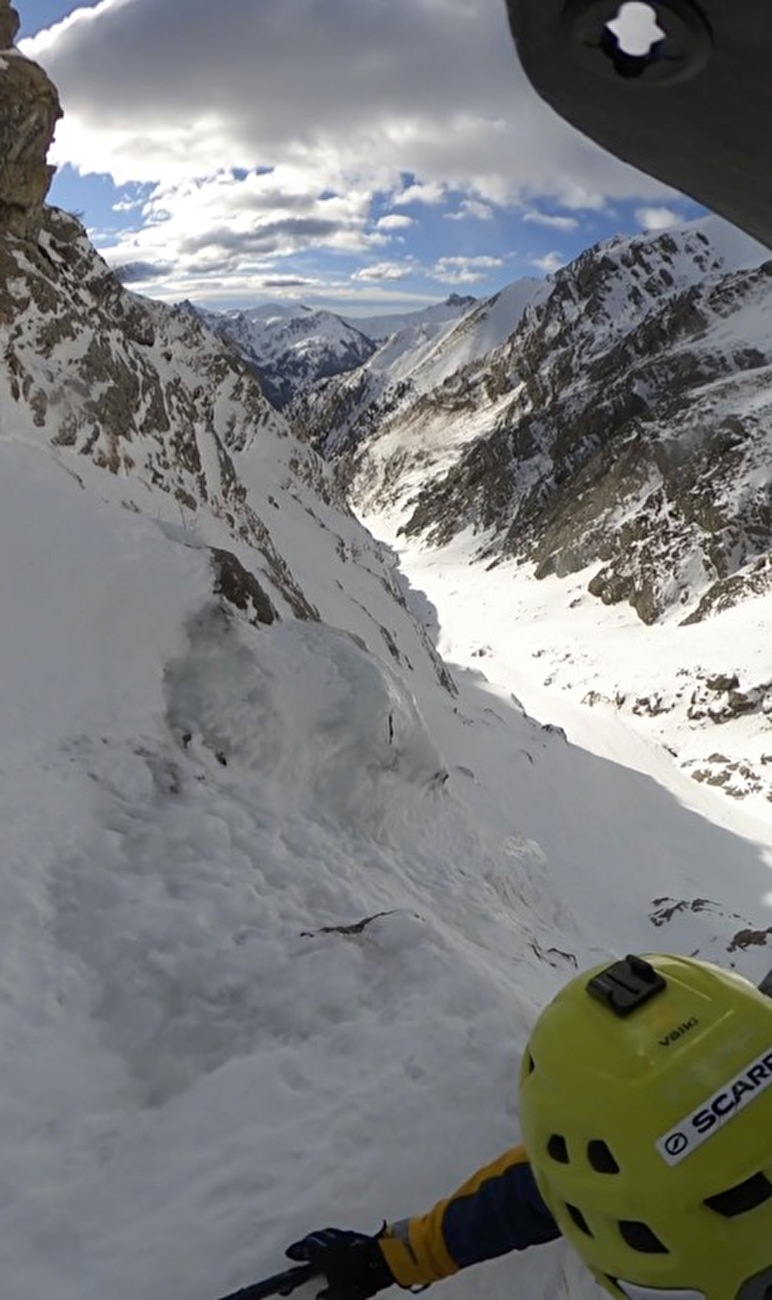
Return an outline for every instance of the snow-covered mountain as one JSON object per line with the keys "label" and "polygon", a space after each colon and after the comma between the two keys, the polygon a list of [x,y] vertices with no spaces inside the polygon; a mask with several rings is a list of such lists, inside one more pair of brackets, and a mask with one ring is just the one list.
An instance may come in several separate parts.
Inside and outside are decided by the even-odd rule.
{"label": "snow-covered mountain", "polygon": [[[33,154],[5,174],[39,181],[0,198],[0,825],[0,1022],[4,1086],[0,1091],[2,1300],[213,1299],[281,1266],[286,1242],[328,1221],[365,1229],[428,1206],[517,1137],[516,1060],[538,1009],[575,970],[617,951],[662,949],[703,954],[759,978],[769,966],[771,833],[738,811],[731,823],[710,787],[673,792],[625,766],[629,750],[601,759],[525,713],[511,692],[464,668],[452,673],[434,650],[438,616],[351,513],[330,470],[267,403],[251,368],[189,315],[130,295],[97,256],[74,218],[41,206],[45,130],[30,130]],[[443,1286],[448,1299],[502,1300],[516,1286],[535,1300],[591,1300],[596,1288],[563,1244],[464,1273]],[[455,607],[474,620],[479,587],[474,577]],[[51,113],[34,86],[26,126]]]}
{"label": "snow-covered mountain", "polygon": [[377,344],[364,333],[332,312],[301,307],[297,309],[262,307],[218,313],[192,309],[211,329],[232,342],[241,356],[254,366],[267,399],[279,410],[286,406],[296,392],[317,381],[358,366],[372,354]]}
{"label": "snow-covered mountain", "polygon": [[[767,556],[772,538],[772,406],[769,398],[772,357],[772,263],[733,270],[700,228],[602,244],[556,274],[502,345],[416,399],[412,395],[357,448],[345,472],[360,510],[378,510],[390,502],[403,510],[403,529],[439,545],[470,529],[477,536],[476,551],[487,564],[511,556],[532,561],[539,576],[587,571],[591,592],[608,604],[628,600],[647,624],[674,608],[684,617],[698,618],[736,599],[741,590],[761,591],[770,578]],[[347,418],[332,428],[325,410],[315,435],[338,454],[346,455]]]}
{"label": "snow-covered mountain", "polygon": [[346,456],[361,443],[366,447],[398,414],[421,409],[420,398],[434,392],[441,402],[444,391],[452,389],[452,377],[463,368],[475,364],[513,334],[529,304],[538,303],[545,293],[545,281],[526,278],[512,284],[490,299],[468,303],[460,317],[448,320],[425,318],[405,326],[390,336],[365,364],[326,383],[316,384],[298,395],[287,413],[297,431],[327,458],[334,458],[344,469]]}
{"label": "snow-covered mountain", "polygon": [[209,312],[183,304],[211,329],[232,343],[241,357],[254,367],[266,397],[278,409],[283,409],[294,398],[319,382],[355,369],[367,360],[388,337],[400,330],[424,331],[429,336],[463,313],[476,300],[453,294],[443,303],[418,311],[401,315],[347,319],[333,312],[308,307],[268,304],[245,310]]}
{"label": "snow-covered mountain", "polygon": [[[53,454],[82,483],[94,469],[108,473],[105,491],[116,481],[122,507],[153,516],[182,543],[212,550],[213,590],[251,619],[268,625],[289,613],[304,620],[330,616],[339,602],[333,595],[329,609],[306,587],[308,518],[314,519],[310,549],[329,551],[331,566],[325,577],[332,587],[344,588],[350,552],[369,552],[368,571],[379,595],[385,589],[396,606],[388,621],[404,622],[412,648],[397,649],[393,630],[380,632],[389,657],[428,655],[446,686],[450,683],[427,638],[419,631],[420,653],[415,642],[416,627],[403,610],[403,599],[377,547],[352,517],[328,467],[311,451],[293,438],[283,417],[265,400],[255,377],[227,345],[183,309],[166,307],[127,293],[90,246],[78,221],[55,209],[45,209],[37,242],[5,240],[0,248],[0,311],[5,324],[7,366],[0,377],[2,409],[13,414],[14,429]],[[333,621],[358,635],[371,634],[372,615],[353,605],[345,617],[336,609]]]}

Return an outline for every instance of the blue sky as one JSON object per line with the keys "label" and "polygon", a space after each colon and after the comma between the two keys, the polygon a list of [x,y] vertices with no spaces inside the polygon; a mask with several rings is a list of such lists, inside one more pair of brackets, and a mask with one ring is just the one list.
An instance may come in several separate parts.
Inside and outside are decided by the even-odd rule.
{"label": "blue sky", "polygon": [[[140,291],[172,300],[188,297],[212,306],[247,305],[270,297],[320,303],[351,313],[425,306],[454,292],[487,296],[515,278],[549,272],[592,243],[612,235],[663,226],[698,215],[698,207],[610,157],[561,122],[534,95],[516,61],[501,0],[280,0],[217,0],[105,0],[81,7],[55,0],[18,0],[24,51],[44,65],[60,90],[65,112],[51,156],[59,168],[50,199],[82,215],[98,248]],[[627,10],[651,10],[628,0]]]}

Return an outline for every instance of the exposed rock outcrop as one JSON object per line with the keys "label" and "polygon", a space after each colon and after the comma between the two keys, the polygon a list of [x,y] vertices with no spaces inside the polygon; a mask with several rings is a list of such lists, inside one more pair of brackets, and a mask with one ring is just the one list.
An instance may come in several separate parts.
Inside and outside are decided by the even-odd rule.
{"label": "exposed rock outcrop", "polygon": [[43,207],[55,169],[47,164],[47,154],[53,138],[56,124],[62,113],[57,91],[42,68],[24,57],[12,46],[20,26],[17,11],[5,0],[0,0],[0,233],[9,233],[24,239],[35,239],[40,229]]}
{"label": "exposed rock outcrop", "polygon": [[20,18],[14,7],[10,5],[9,0],[0,0],[0,49],[5,50],[13,46],[20,27]]}
{"label": "exposed rock outcrop", "polygon": [[189,311],[146,300],[126,290],[90,244],[83,226],[71,215],[43,205],[36,241],[0,230],[0,404],[4,434],[50,455],[86,489],[99,491],[131,512],[149,516],[166,535],[185,547],[208,550],[211,560],[210,594],[227,615],[264,628],[291,617],[311,624],[331,616],[307,597],[307,552],[312,550],[329,576],[329,609],[341,624],[340,596],[351,583],[359,595],[362,581],[371,590],[378,618],[357,595],[343,625],[369,649],[411,671],[414,664],[430,662],[444,688],[456,690],[423,625],[414,621],[390,561],[351,515],[330,470],[313,451],[293,438],[283,417],[268,404],[253,373],[225,341],[208,331]]}

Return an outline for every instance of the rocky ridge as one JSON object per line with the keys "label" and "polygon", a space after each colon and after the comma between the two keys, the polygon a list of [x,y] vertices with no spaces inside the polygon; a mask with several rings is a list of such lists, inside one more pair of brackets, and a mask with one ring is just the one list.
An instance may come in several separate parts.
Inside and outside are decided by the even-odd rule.
{"label": "rocky ridge", "polygon": [[[305,559],[286,548],[284,514],[312,522],[316,536],[310,547],[327,553],[342,592],[350,584],[349,566],[361,562],[375,593],[370,609],[361,603],[348,611],[352,633],[404,666],[428,656],[437,677],[452,691],[452,682],[425,634],[411,619],[392,564],[352,515],[330,468],[309,448],[293,438],[285,419],[267,401],[254,374],[227,342],[214,335],[185,310],[152,302],[128,292],[91,246],[78,220],[56,209],[46,208],[40,214],[37,240],[0,236],[0,426],[12,427],[51,452],[85,484],[87,477],[99,492],[100,474],[117,483],[124,508],[151,515],[186,544],[210,546],[214,592],[235,616],[266,624],[287,616],[316,621],[328,617],[299,574]],[[335,622],[345,620],[336,603]],[[273,540],[278,524],[282,542]]]}

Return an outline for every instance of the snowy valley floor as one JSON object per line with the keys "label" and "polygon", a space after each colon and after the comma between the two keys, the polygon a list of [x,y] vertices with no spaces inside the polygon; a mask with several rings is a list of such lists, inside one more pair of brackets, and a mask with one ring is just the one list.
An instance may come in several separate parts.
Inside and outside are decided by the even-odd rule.
{"label": "snowy valley floor", "polygon": [[[739,690],[772,683],[772,650],[769,639],[772,596],[759,596],[696,625],[679,627],[680,612],[665,623],[646,628],[627,604],[608,608],[586,591],[592,570],[564,579],[535,580],[527,568],[505,563],[491,570],[469,560],[475,544],[465,537],[438,551],[397,536],[393,517],[373,516],[364,521],[390,547],[413,589],[413,601],[446,661],[474,675],[493,693],[517,698],[530,716],[563,727],[574,745],[654,778],[686,805],[715,823],[772,847],[772,712],[740,715],[727,721],[711,721],[706,712],[717,703],[705,682],[736,677]],[[725,760],[711,767],[710,758]]]}

